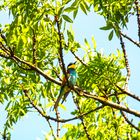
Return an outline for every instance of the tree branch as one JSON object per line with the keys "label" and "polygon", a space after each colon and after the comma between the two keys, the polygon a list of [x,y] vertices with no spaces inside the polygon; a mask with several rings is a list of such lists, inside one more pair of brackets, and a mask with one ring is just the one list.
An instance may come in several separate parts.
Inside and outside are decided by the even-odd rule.
{"label": "tree branch", "polygon": [[47,121],[52,133],[52,135],[54,139],[55,140],[56,138],[54,134],[54,132],[51,124],[49,120],[47,120]]}
{"label": "tree branch", "polygon": [[[79,118],[81,121],[86,135],[88,140],[91,140],[90,136],[88,132],[88,130],[85,124],[83,116]],[[81,110],[78,103],[78,100],[74,98],[74,97],[73,95],[73,99],[75,103],[80,114],[81,114]]]}
{"label": "tree branch", "polygon": [[140,19],[139,8],[140,8],[138,0],[134,0],[136,1],[134,2],[136,7],[137,21],[138,25],[138,32],[139,42],[140,44]]}
{"label": "tree branch", "polygon": [[138,47],[140,48],[140,44],[139,43],[135,41],[131,38],[125,34],[121,32],[120,33],[123,37],[127,39]]}
{"label": "tree branch", "polygon": [[10,57],[4,54],[0,53],[0,56],[7,59],[10,59]]}
{"label": "tree branch", "polygon": [[[59,139],[60,127],[60,123],[61,122],[57,121],[57,136]],[[56,108],[56,116],[57,120],[60,120],[60,113],[58,112],[58,108]]]}
{"label": "tree branch", "polygon": [[33,32],[33,37],[32,38],[33,44],[32,48],[33,52],[33,64],[36,65],[36,58],[37,60],[36,56],[37,58],[36,53],[36,39],[35,32],[32,28]]}
{"label": "tree branch", "polygon": [[82,61],[72,50],[71,52],[77,60],[81,62],[81,64],[82,64],[87,67],[87,64]]}
{"label": "tree branch", "polygon": [[47,120],[45,121],[51,120],[57,122],[65,123],[71,121],[75,120],[87,115],[100,109],[104,107],[104,105],[102,105],[85,113],[82,113],[78,116],[68,119],[59,119],[48,116],[45,114],[44,110],[42,111],[36,106],[28,94],[28,91],[24,89],[23,90],[23,91],[26,96],[29,100],[29,101],[33,107],[35,109],[36,109],[39,114]]}
{"label": "tree branch", "polygon": [[[98,101],[104,105],[109,106],[116,109],[121,110],[134,115],[138,117],[140,117],[140,112],[137,111],[129,108],[122,105],[120,105],[116,103],[110,101],[105,98],[97,96],[93,94],[86,91],[81,90],[79,87],[75,87],[75,89],[73,89],[79,96],[83,96],[87,98],[91,98]],[[81,93],[82,91],[82,95]]]}
{"label": "tree branch", "polygon": [[0,56],[6,58],[14,60],[15,62],[19,62],[26,65],[32,69],[33,70],[37,72],[41,75],[46,79],[51,81],[56,84],[61,85],[61,82],[56,80],[52,77],[46,74],[40,69],[31,63],[29,62],[27,62],[21,59],[17,56],[15,54],[11,54],[11,53],[8,49],[4,47],[4,46],[0,41],[0,48],[7,54],[5,55],[0,53]]}
{"label": "tree branch", "polygon": [[126,87],[128,84],[128,82],[130,78],[131,72],[130,73],[130,68],[128,60],[126,51],[125,47],[122,36],[120,33],[120,42],[124,56],[125,64],[127,73],[126,80]]}
{"label": "tree branch", "polygon": [[15,56],[9,57],[15,61],[16,59],[19,63],[20,62],[28,66],[33,70],[34,70],[44,77],[46,79],[51,81],[56,84],[61,85],[61,82],[60,82],[56,80],[50,76],[46,74],[40,69],[32,64],[33,63],[27,62],[25,61],[14,55]]}
{"label": "tree branch", "polygon": [[59,60],[60,67],[61,67],[64,74],[66,78],[68,84],[68,79],[66,70],[65,65],[63,58],[63,51],[62,42],[62,38],[60,28],[60,23],[57,15],[55,15],[55,19],[57,27],[59,39],[59,44],[60,48],[59,48],[60,62]]}
{"label": "tree branch", "polygon": [[7,42],[6,38],[2,33],[1,28],[0,30],[1,38],[3,39],[6,44],[7,44]]}
{"label": "tree branch", "polygon": [[[138,131],[140,131],[140,129],[137,127],[130,121],[129,120],[126,116],[124,112],[121,110],[120,111],[121,113],[127,123],[133,127]],[[120,103],[119,99],[116,92],[116,98],[119,105]]]}
{"label": "tree branch", "polygon": [[116,86],[122,93],[120,94],[125,94],[137,100],[138,101],[140,101],[140,97],[135,95],[135,94],[129,92],[116,85]]}

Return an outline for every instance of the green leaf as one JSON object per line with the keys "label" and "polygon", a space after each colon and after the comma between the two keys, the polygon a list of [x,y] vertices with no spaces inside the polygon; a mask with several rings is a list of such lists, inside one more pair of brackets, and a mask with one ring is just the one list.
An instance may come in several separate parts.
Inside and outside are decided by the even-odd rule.
{"label": "green leaf", "polygon": [[58,16],[60,16],[63,12],[64,6],[60,8],[58,12]]}
{"label": "green leaf", "polygon": [[96,46],[97,48],[96,42],[93,36],[92,37],[92,41],[94,49],[96,50]]}
{"label": "green leaf", "polygon": [[90,48],[90,44],[88,42],[86,38],[84,39],[85,45],[89,48]]}
{"label": "green leaf", "polygon": [[113,30],[112,30],[109,35],[108,38],[110,40],[112,40],[114,32]]}
{"label": "green leaf", "polygon": [[81,10],[87,15],[87,13],[85,5],[82,3],[80,5]]}
{"label": "green leaf", "polygon": [[73,23],[72,19],[66,15],[62,15],[63,19],[68,22]]}
{"label": "green leaf", "polygon": [[99,28],[102,30],[108,30],[112,29],[112,26],[108,25],[103,27]]}
{"label": "green leaf", "polygon": [[74,36],[71,31],[67,30],[67,33],[69,41],[72,42],[74,41]]}
{"label": "green leaf", "polygon": [[76,8],[74,7],[69,7],[64,10],[64,11],[69,13],[76,10]]}
{"label": "green leaf", "polygon": [[76,9],[73,13],[73,18],[75,19],[77,15],[78,11],[78,9]]}
{"label": "green leaf", "polygon": [[4,79],[4,81],[6,84],[10,84],[10,77],[8,77]]}

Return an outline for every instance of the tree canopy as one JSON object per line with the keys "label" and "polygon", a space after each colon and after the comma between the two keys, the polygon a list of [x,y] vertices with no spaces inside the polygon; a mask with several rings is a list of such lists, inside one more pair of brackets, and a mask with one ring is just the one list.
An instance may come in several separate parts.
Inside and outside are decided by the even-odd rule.
{"label": "tree canopy", "polygon": [[[2,0],[0,7],[0,11],[8,10],[12,20],[11,24],[2,25],[0,24],[0,80],[0,103],[5,105],[5,109],[7,113],[6,121],[1,133],[3,140],[10,140],[11,136],[10,130],[18,120],[34,109],[42,118],[46,120],[47,127],[50,127],[50,131],[44,139],[54,138],[52,139],[72,140],[74,139],[78,140],[111,139],[116,140],[121,139],[125,140],[132,139],[134,140],[140,137],[140,129],[139,124],[135,124],[127,117],[126,112],[140,118],[140,112],[129,107],[125,98],[130,97],[140,102],[140,97],[132,93],[128,90],[130,74],[130,68],[125,45],[124,38],[133,43],[135,46],[140,47],[140,3],[136,0],[61,0],[6,0]],[[79,11],[81,11],[87,15],[90,11],[95,12],[105,18],[106,26],[99,28],[102,30],[109,30],[110,32],[108,38],[111,42],[113,36],[117,36],[122,50],[117,50],[117,53],[113,53],[109,55],[102,54],[96,47],[96,40],[92,36],[92,46],[85,38],[85,47],[76,41],[74,31],[66,25],[72,25],[76,18]],[[78,77],[76,85],[71,90],[73,105],[72,111],[68,111],[70,110],[62,104],[59,105],[59,108],[54,111],[52,109],[57,99],[62,81],[62,75],[66,75],[66,64],[63,56],[69,53],[76,59],[76,69]],[[135,16],[137,20],[137,29],[139,41],[137,41],[122,32],[125,27],[127,30],[127,25],[131,16]],[[66,110],[73,115],[73,118],[65,118],[60,112],[60,108],[64,114]],[[60,135],[60,127],[68,129],[61,137]],[[79,120],[77,124],[72,124],[71,121],[75,120]],[[83,55],[77,55],[80,51],[84,52]],[[57,126],[57,129],[54,128],[54,122]]]}

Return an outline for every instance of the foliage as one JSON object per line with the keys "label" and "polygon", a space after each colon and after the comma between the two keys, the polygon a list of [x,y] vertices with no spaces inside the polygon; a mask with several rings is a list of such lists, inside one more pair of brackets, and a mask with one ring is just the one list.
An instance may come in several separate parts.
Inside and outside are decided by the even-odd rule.
{"label": "foliage", "polygon": [[[61,121],[63,122],[67,122],[66,118],[60,119],[58,110],[55,110],[56,117],[52,117],[50,110],[53,106],[58,96],[62,80],[60,75],[65,72],[65,68],[63,54],[71,53],[77,60],[77,71],[78,75],[77,84],[73,91],[73,99],[76,109],[73,105],[73,111],[69,112],[80,120],[76,125],[70,123],[62,125],[62,129],[67,129],[67,131],[60,139],[65,140],[70,139],[82,140],[99,139],[121,139],[125,140],[130,138],[133,139],[137,139],[140,134],[135,129],[131,123],[127,123],[125,118],[122,114],[123,109],[119,102],[125,103],[127,92],[123,92],[119,88],[123,89],[126,83],[127,77],[123,74],[127,64],[126,61],[124,52],[117,50],[117,54],[111,54],[107,56],[98,51],[96,47],[96,42],[94,38],[92,38],[93,45],[92,47],[85,38],[85,47],[82,47],[80,43],[75,40],[74,31],[66,26],[68,24],[72,24],[77,15],[79,10],[81,10],[87,15],[89,11],[94,11],[105,18],[106,25],[100,29],[104,30],[111,30],[108,39],[111,40],[115,32],[119,39],[121,28],[127,27],[127,23],[129,22],[129,15],[133,15],[136,11],[133,4],[135,2],[131,0],[76,0],[72,1],[68,0],[59,1],[49,0],[6,0],[1,2],[0,10],[8,10],[13,19],[11,23],[1,28],[0,47],[0,77],[0,104],[6,104],[7,117],[2,134],[3,138],[11,139],[10,130],[17,121],[31,111],[36,110],[46,121],[50,127],[50,131],[45,138],[53,137],[55,139],[59,139],[59,127],[57,130],[57,137],[49,121],[51,120],[56,121],[58,128]],[[98,97],[102,97],[105,101],[117,104],[121,108],[116,108],[113,106],[107,106],[104,101],[98,100]],[[76,52],[84,52],[84,56],[77,56]],[[131,113],[131,109],[125,108],[130,113],[136,115],[136,112]],[[64,109],[63,105],[59,106]],[[97,100],[93,98],[97,96]]]}

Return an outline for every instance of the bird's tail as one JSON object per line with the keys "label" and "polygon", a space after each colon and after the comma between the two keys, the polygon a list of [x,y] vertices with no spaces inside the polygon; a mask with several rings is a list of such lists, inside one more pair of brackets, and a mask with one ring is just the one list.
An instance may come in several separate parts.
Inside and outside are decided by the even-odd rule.
{"label": "bird's tail", "polygon": [[53,111],[55,108],[56,110],[61,99],[61,97],[59,95],[54,105]]}
{"label": "bird's tail", "polygon": [[62,105],[63,103],[66,99],[69,94],[70,90],[64,94],[64,97],[61,103]]}
{"label": "bird's tail", "polygon": [[56,110],[62,97],[64,92],[64,86],[62,86],[60,90],[60,92],[58,97],[54,105],[54,108],[53,111],[55,108]]}
{"label": "bird's tail", "polygon": [[[61,105],[63,102],[64,102],[70,91],[70,88],[67,86],[62,86],[60,92],[60,93],[54,105],[54,109],[52,110],[57,109],[58,106],[61,99],[62,99]],[[64,97],[63,98],[63,96],[64,96]]]}

